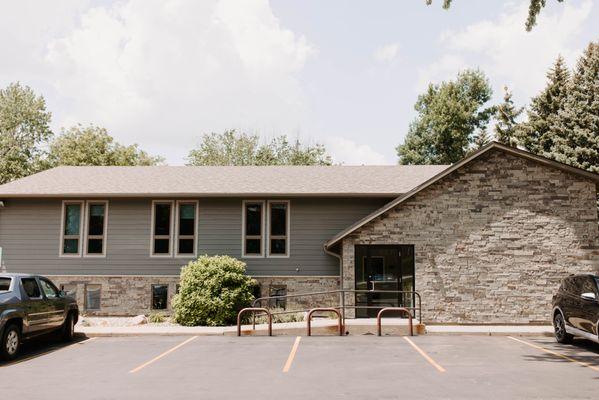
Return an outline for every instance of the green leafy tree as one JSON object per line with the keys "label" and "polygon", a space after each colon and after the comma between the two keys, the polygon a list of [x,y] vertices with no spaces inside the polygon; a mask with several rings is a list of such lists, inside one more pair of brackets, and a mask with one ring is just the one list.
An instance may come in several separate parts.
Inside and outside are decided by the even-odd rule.
{"label": "green leafy tree", "polygon": [[[546,0],[530,0],[528,16],[526,21],[525,26],[526,31],[531,31],[536,24],[537,17],[539,14],[542,8],[544,8],[546,4]],[[443,9],[449,9],[453,0],[443,0]],[[426,5],[431,5],[433,0],[426,0]],[[563,2],[563,0],[556,0],[559,2]]]}
{"label": "green leafy tree", "polygon": [[331,159],[323,145],[317,144],[313,146],[304,146],[297,140],[291,144],[285,135],[280,136],[265,144],[260,144],[260,139],[258,135],[250,135],[243,133],[238,133],[233,129],[220,134],[216,133],[204,135],[198,148],[191,150],[188,156],[188,165],[199,166],[212,165],[210,166],[225,165],[234,166],[257,165],[263,166],[268,165],[331,165]]}
{"label": "green leafy tree", "polygon": [[516,132],[518,124],[517,119],[522,113],[524,109],[523,107],[518,108],[514,106],[514,103],[512,99],[512,93],[508,89],[506,85],[504,88],[504,98],[502,103],[496,107],[496,112],[495,117],[496,121],[495,128],[495,137],[498,142],[505,144],[509,146],[516,147],[518,143]]}
{"label": "green leafy tree", "polygon": [[468,152],[477,132],[485,129],[495,108],[484,106],[490,100],[492,93],[488,80],[480,70],[467,70],[459,73],[455,81],[443,82],[439,85],[430,84],[426,92],[418,97],[415,107],[418,114],[415,120],[411,123],[404,142],[396,148],[400,164],[445,164],[454,163],[463,158]]}
{"label": "green leafy tree", "polygon": [[569,90],[570,80],[570,74],[562,56],[558,56],[554,64],[547,74],[547,84],[544,90],[532,99],[528,111],[527,109],[528,120],[519,126],[517,134],[519,143],[523,145],[527,150],[537,154],[549,154],[554,146],[554,133],[550,130],[557,123],[558,113],[563,108]]}
{"label": "green leafy tree", "polygon": [[45,163],[47,167],[66,165],[71,166],[144,166],[160,164],[165,160],[160,157],[152,156],[140,149],[135,144],[127,146],[115,142],[114,138],[108,134],[105,128],[92,125],[88,126],[77,125],[66,130],[52,141],[49,148],[49,153]]}
{"label": "green leafy tree", "polygon": [[587,47],[578,61],[572,77],[571,85],[562,107],[559,111],[554,125],[550,128],[550,132],[553,136],[553,145],[551,150],[542,154],[558,161],[593,172],[599,173],[599,42],[591,42]]}
{"label": "green leafy tree", "polygon": [[0,184],[26,176],[37,171],[40,167],[40,161],[43,155],[43,145],[51,138],[52,134],[49,126],[51,119],[51,113],[47,111],[44,98],[35,94],[32,89],[27,86],[22,86],[18,83],[13,83],[4,89],[0,89]]}

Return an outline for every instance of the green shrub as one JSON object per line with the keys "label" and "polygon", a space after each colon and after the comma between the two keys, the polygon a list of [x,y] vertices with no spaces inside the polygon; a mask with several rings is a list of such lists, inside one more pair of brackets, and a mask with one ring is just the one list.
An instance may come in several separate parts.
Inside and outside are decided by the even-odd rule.
{"label": "green shrub", "polygon": [[245,263],[228,256],[202,256],[182,268],[179,293],[174,296],[173,300],[174,318],[177,323],[187,326],[219,326],[236,324],[237,313],[242,308],[249,307],[254,298],[253,294],[255,282],[245,274]]}
{"label": "green shrub", "polygon": [[162,313],[158,312],[154,312],[154,313],[149,314],[148,318],[148,322],[151,323],[161,323],[165,322],[166,318],[166,316]]}

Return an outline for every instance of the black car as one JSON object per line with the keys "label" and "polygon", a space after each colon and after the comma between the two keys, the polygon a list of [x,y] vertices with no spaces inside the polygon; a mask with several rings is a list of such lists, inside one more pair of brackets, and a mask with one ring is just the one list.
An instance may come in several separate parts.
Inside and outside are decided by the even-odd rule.
{"label": "black car", "polygon": [[555,338],[560,343],[570,343],[574,336],[582,337],[599,343],[599,275],[584,274],[582,275],[573,275],[564,279],[556,295],[554,295],[552,303],[553,307],[553,324],[555,332]]}
{"label": "black car", "polygon": [[16,274],[0,274],[0,359],[7,360],[14,359],[17,355],[22,341],[40,335],[55,331],[59,331],[64,340],[72,340],[74,332],[74,327],[78,319],[78,309],[76,301],[61,291],[48,279],[39,275]]}

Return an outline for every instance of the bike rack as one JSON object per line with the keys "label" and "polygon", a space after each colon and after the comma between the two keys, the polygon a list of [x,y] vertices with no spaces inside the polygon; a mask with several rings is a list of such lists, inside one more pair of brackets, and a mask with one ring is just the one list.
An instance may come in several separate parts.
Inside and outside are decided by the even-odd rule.
{"label": "bike rack", "polygon": [[262,312],[266,314],[268,318],[268,336],[272,336],[272,315],[269,310],[265,308],[255,307],[251,307],[249,308],[245,308],[239,311],[237,318],[237,336],[241,336],[241,315],[247,312],[251,312],[254,317],[256,312]]}
{"label": "bike rack", "polygon": [[413,329],[412,316],[410,310],[407,309],[409,308],[401,307],[385,307],[387,308],[383,308],[378,312],[377,317],[377,335],[381,337],[382,331],[382,316],[385,312],[394,311],[402,311],[406,313],[408,315],[409,323],[410,336],[413,336]]}
{"label": "bike rack", "polygon": [[333,312],[337,314],[338,318],[338,320],[339,336],[343,336],[343,326],[341,314],[338,309],[332,308],[314,308],[309,311],[307,315],[307,336],[311,336],[311,321],[313,313],[318,312]]}

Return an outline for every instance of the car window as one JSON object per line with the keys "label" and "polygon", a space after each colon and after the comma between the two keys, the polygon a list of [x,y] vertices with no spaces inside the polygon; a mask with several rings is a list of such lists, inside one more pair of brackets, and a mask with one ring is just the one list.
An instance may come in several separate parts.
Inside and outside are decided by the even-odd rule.
{"label": "car window", "polygon": [[2,277],[1,279],[0,277],[0,291],[8,291],[10,288],[11,278]]}
{"label": "car window", "polygon": [[43,291],[46,297],[50,299],[58,298],[59,296],[59,292],[57,288],[49,281],[45,279],[40,279],[40,283]]}
{"label": "car window", "polygon": [[597,291],[599,294],[599,276],[595,276],[594,278],[595,280]]}
{"label": "car window", "polygon": [[596,282],[591,276],[582,276],[580,280],[579,294],[586,293],[597,293]]}
{"label": "car window", "polygon": [[37,298],[41,297],[41,294],[40,289],[35,279],[33,278],[25,278],[21,280],[21,281],[25,292],[29,298]]}
{"label": "car window", "polygon": [[576,292],[575,287],[576,286],[575,283],[574,278],[570,277],[568,278],[566,278],[563,282],[563,289],[565,292],[574,294]]}

